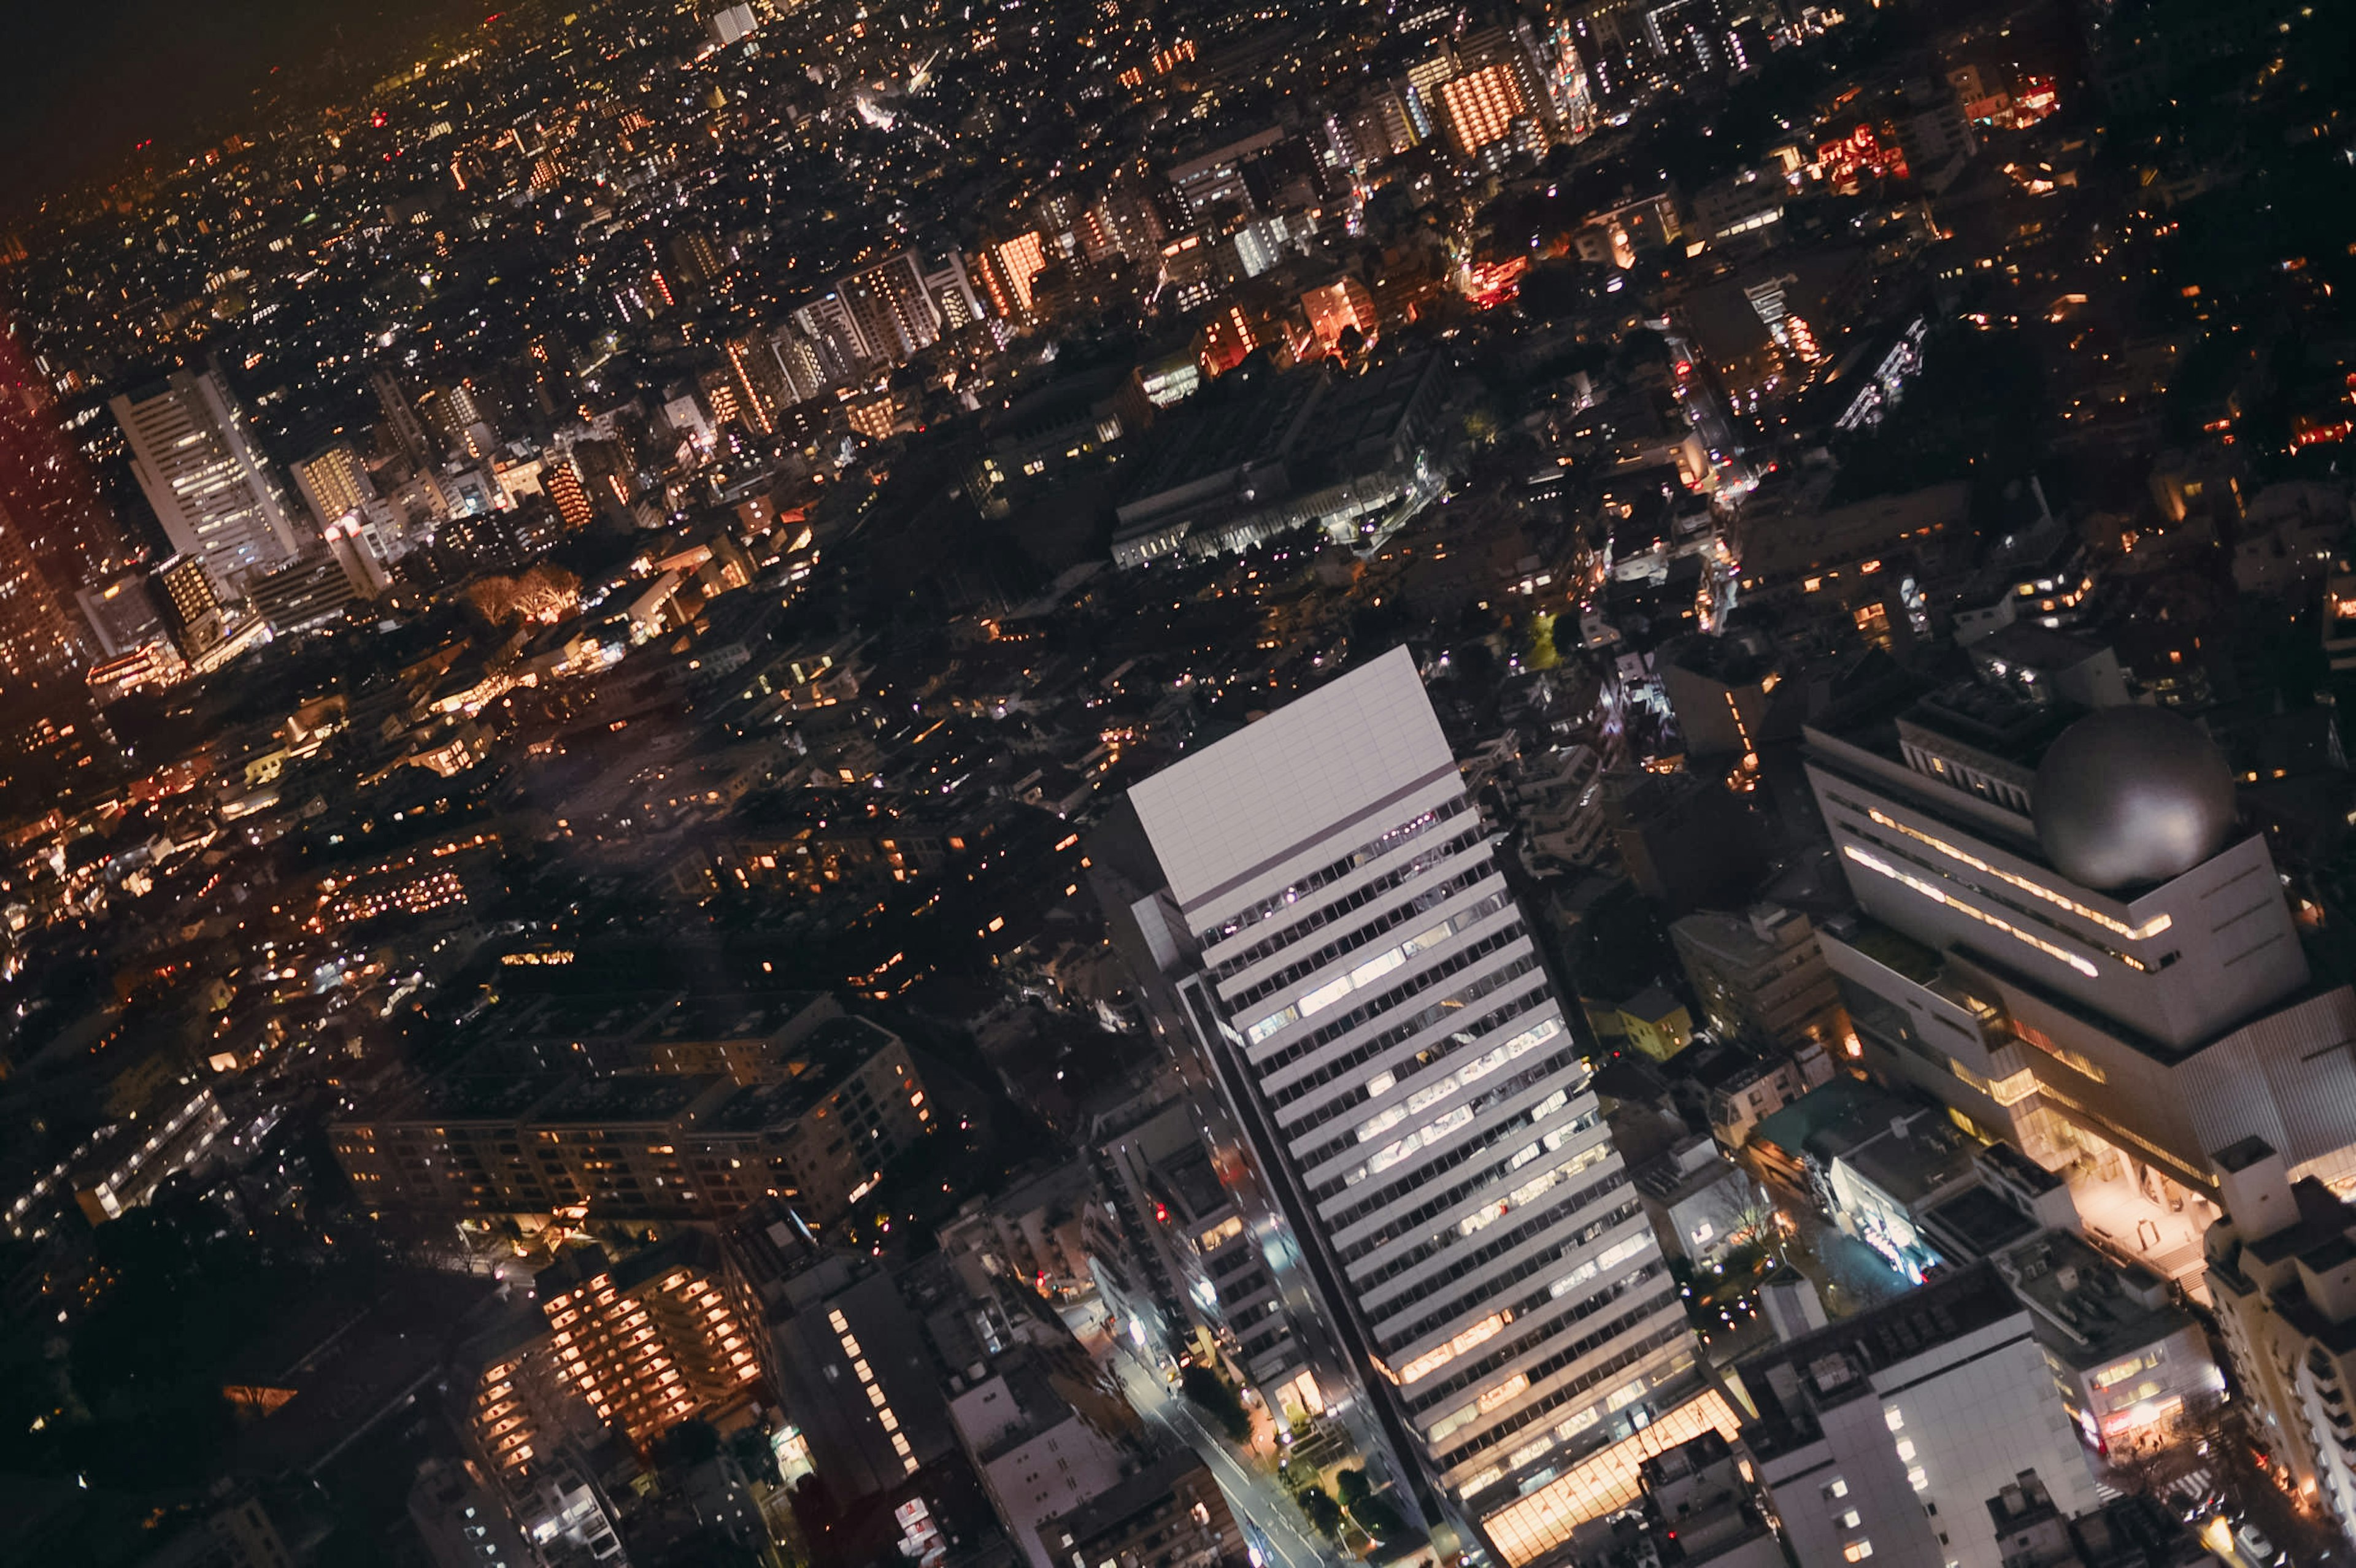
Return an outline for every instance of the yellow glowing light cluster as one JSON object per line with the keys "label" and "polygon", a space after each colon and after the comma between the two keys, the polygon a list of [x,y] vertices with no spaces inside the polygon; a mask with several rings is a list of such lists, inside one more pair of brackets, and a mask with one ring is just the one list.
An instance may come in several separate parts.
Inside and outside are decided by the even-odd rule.
{"label": "yellow glowing light cluster", "polygon": [[864,1359],[861,1346],[851,1330],[845,1314],[838,1308],[829,1311],[829,1321],[864,1392],[906,1473],[912,1476],[921,1467],[896,1414],[890,1406],[881,1386],[875,1381],[872,1365]]}
{"label": "yellow glowing light cluster", "polygon": [[1877,809],[1869,814],[1875,823],[1910,837],[1965,866],[1998,880],[2126,938],[2139,941],[2161,934],[2172,926],[2172,918],[2163,912],[2139,926],[2130,926],[2104,912],[2080,903],[2029,879],[1997,868],[1957,847],[1897,821]]}
{"label": "yellow glowing light cluster", "polygon": [[1855,846],[1844,846],[1844,852],[1851,860],[1906,886],[1931,900],[1950,908],[2062,962],[2089,977],[2098,977],[2099,972],[2092,961],[1948,895],[1944,890],[1902,871],[1884,860]]}
{"label": "yellow glowing light cluster", "polygon": [[1512,1313],[1501,1311],[1490,1315],[1457,1335],[1448,1342],[1409,1361],[1398,1373],[1396,1380],[1402,1386],[1418,1381],[1454,1359],[1498,1334],[1511,1319]]}

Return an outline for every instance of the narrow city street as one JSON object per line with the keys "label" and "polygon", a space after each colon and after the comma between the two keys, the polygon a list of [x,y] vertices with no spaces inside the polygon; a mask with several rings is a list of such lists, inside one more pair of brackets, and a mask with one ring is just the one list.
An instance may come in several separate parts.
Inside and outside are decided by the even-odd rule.
{"label": "narrow city street", "polygon": [[1119,1379],[1124,1396],[1139,1416],[1196,1452],[1212,1469],[1233,1508],[1248,1522],[1258,1545],[1275,1557],[1269,1568],[1332,1568],[1344,1561],[1335,1547],[1311,1535],[1297,1506],[1270,1475],[1239,1456],[1232,1445],[1209,1431],[1179,1392],[1166,1384],[1158,1371],[1145,1366],[1123,1344],[1109,1353],[1109,1365]]}

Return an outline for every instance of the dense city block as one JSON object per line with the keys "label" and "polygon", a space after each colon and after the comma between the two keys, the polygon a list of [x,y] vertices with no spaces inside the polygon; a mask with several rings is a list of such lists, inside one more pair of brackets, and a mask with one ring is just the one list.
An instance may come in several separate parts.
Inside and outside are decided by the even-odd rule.
{"label": "dense city block", "polygon": [[2356,7],[2300,0],[530,0],[513,8],[132,3],[24,18],[0,116],[16,155],[0,175],[0,1564],[181,1568],[2305,1568],[2356,1554],[2356,784],[2336,714],[2356,663]]}

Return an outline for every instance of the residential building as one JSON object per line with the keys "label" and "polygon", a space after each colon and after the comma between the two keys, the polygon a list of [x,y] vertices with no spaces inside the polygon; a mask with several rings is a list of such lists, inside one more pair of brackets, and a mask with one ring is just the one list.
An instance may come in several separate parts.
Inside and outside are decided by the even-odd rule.
{"label": "residential building", "polygon": [[569,1253],[534,1276],[534,1289],[549,1324],[559,1375],[604,1422],[621,1428],[642,1446],[691,1416],[723,1414],[748,1401],[762,1370],[753,1330],[738,1317],[723,1276],[724,1264],[718,1243],[705,1232],[687,1229],[616,1263],[594,1243]]}
{"label": "residential building", "polygon": [[290,473],[317,527],[325,530],[376,497],[374,485],[359,454],[348,443],[339,442],[327,445],[309,458],[290,464]]}
{"label": "residential building", "polygon": [[2294,1167],[2263,1139],[2251,1136],[2215,1154],[2227,1218],[2209,1227],[2205,1239],[2207,1288],[2216,1307],[2218,1325],[2243,1392],[2262,1418],[2265,1437],[2275,1457],[2299,1488],[2315,1487],[2344,1532],[2356,1532],[2356,1414],[2351,1414],[2348,1393],[2356,1374],[2356,1207],[2311,1175],[2294,1179]]}
{"label": "residential building", "polygon": [[1804,912],[1762,903],[1741,915],[1697,912],[1671,924],[1671,939],[1709,1028],[1726,1039],[1747,1033],[1794,1053],[1815,1054],[1837,1051],[1847,1031],[1837,979],[1826,963],[1812,923]]}
{"label": "residential building", "polygon": [[1092,1289],[1083,1220],[1093,1192],[1094,1172],[1086,1161],[1075,1159],[1019,1176],[1003,1191],[991,1197],[969,1199],[956,1218],[943,1222],[937,1232],[941,1250],[953,1255],[974,1254],[989,1273],[1004,1275],[1056,1300],[1072,1299]]}
{"label": "residential building", "polygon": [[1420,1487],[1423,1507],[1471,1519],[1512,1568],[1554,1551],[1580,1521],[1633,1500],[1640,1458],[1731,1419],[1719,1395],[1696,1392],[1695,1345],[1522,914],[1505,889],[1409,655],[1399,648],[1136,785],[1130,795],[1165,883],[1131,910],[1183,999],[1183,1025],[1215,1073],[1300,1253],[1304,1281],[1354,1361],[1378,1372],[1371,1441],[1386,1442]]}
{"label": "residential building", "polygon": [[1436,91],[1441,123],[1459,157],[1474,158],[1486,147],[1511,137],[1516,122],[1532,118],[1537,109],[1524,83],[1530,73],[1514,62],[1502,60],[1459,74],[1439,83]]}
{"label": "residential building", "polygon": [[541,1560],[471,1462],[428,1459],[421,1466],[408,1499],[408,1510],[433,1568],[535,1568]]}
{"label": "residential building", "polygon": [[754,1327],[755,1345],[790,1428],[789,1444],[798,1444],[841,1508],[897,1490],[905,1479],[953,1450],[957,1442],[923,1323],[895,1275],[864,1258],[824,1251],[787,1203],[766,1199],[725,1228],[722,1237],[741,1302],[740,1319]]}
{"label": "residential building", "polygon": [[1665,1248],[1687,1258],[1698,1271],[1713,1269],[1736,1247],[1762,1241],[1764,1232],[1774,1224],[1775,1207],[1756,1176],[1722,1157],[1710,1136],[1690,1135],[1666,1152],[1635,1169],[1633,1179]]}
{"label": "residential building", "polygon": [[717,1074],[637,1072],[587,1078],[559,1072],[463,1072],[394,1093],[372,1113],[346,1118],[330,1126],[337,1156],[359,1195],[372,1207],[455,1212],[542,1214],[577,1206],[611,1219],[712,1219],[734,1214],[766,1195],[788,1197],[813,1220],[831,1222],[868,1193],[885,1163],[931,1129],[933,1113],[903,1040],[866,1020],[839,1017],[796,1042],[800,1071],[780,1083],[741,1086]]}

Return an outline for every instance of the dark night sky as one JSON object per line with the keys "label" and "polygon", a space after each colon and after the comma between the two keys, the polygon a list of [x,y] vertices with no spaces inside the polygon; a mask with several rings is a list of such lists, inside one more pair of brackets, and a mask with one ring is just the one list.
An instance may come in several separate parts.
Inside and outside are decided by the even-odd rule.
{"label": "dark night sky", "polygon": [[[193,150],[278,69],[318,82],[321,70],[355,59],[369,67],[383,63],[386,41],[409,39],[450,21],[477,20],[501,6],[497,0],[0,0],[0,209],[16,209],[70,181],[121,167],[137,144],[151,137],[175,160]],[[351,68],[346,79],[369,80],[375,72]]]}

